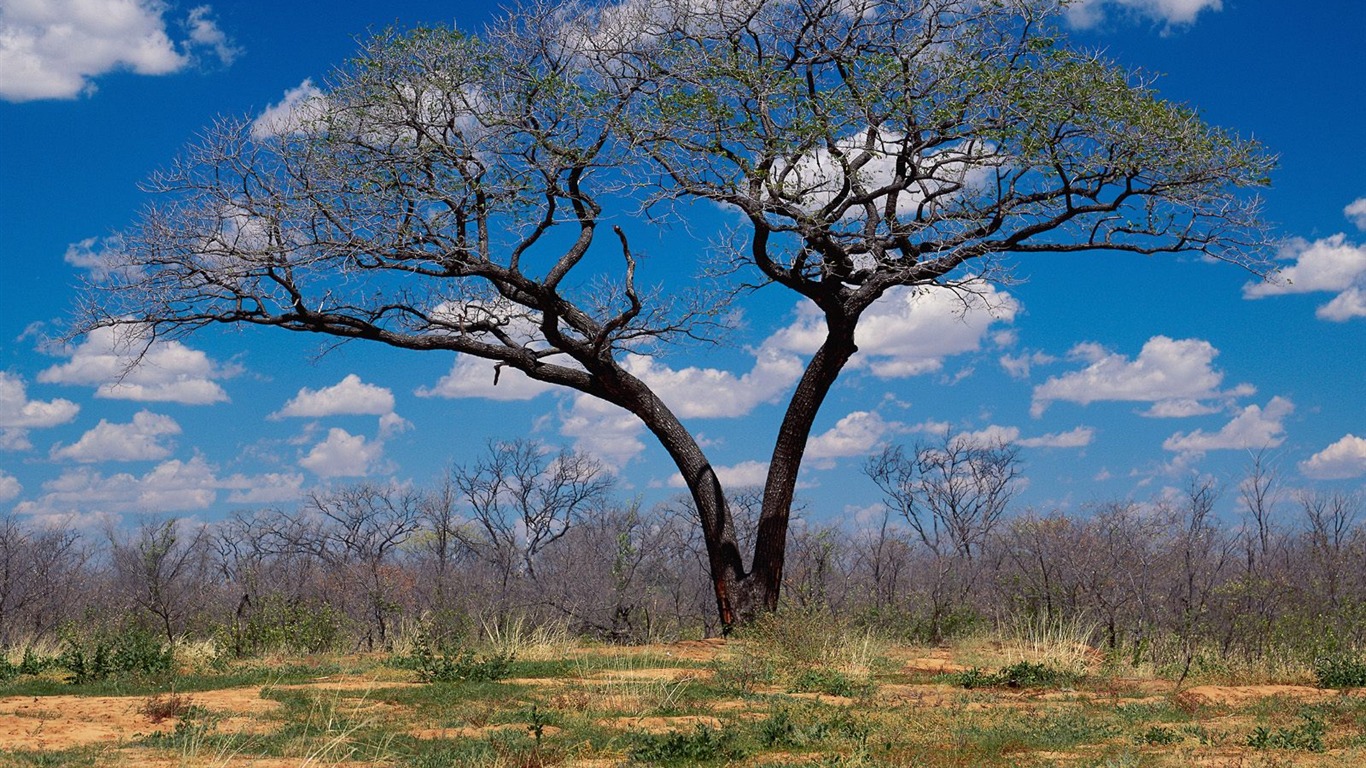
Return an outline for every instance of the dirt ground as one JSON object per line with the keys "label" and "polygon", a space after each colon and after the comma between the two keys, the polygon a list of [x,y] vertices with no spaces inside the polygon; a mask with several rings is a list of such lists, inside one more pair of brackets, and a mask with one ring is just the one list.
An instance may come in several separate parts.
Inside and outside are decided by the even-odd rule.
{"label": "dirt ground", "polygon": [[[176,717],[157,718],[149,696],[98,696],[58,695],[0,697],[0,765],[57,765],[41,761],[41,754],[88,746],[93,766],[280,768],[309,765],[346,767],[375,764],[335,759],[268,758],[236,753],[222,754],[159,750],[136,743],[151,733],[173,733],[179,721]],[[1299,685],[1193,686],[1177,691],[1172,683],[1158,680],[1116,680],[1113,691],[1003,691],[979,701],[963,702],[962,690],[932,677],[967,670],[947,649],[926,649],[894,659],[907,682],[882,682],[867,700],[815,693],[789,693],[780,689],[759,692],[838,708],[856,706],[927,711],[950,709],[966,713],[1045,707],[1050,703],[1103,698],[1116,704],[1171,702],[1188,709],[1211,708],[1221,711],[1221,727],[1251,727],[1252,720],[1239,712],[1258,707],[1321,703],[1346,694]],[[542,687],[556,706],[590,708],[593,697],[632,696],[639,685],[680,686],[710,677],[712,669],[643,666],[593,672],[575,678],[522,679],[508,681]],[[182,694],[184,702],[212,715],[216,733],[266,735],[285,724],[278,716],[281,702],[264,696],[260,685]],[[763,717],[746,699],[709,701],[712,714],[615,716],[594,721],[605,728],[656,733],[722,727],[722,718],[743,720]],[[406,735],[420,739],[481,739],[501,731],[526,732],[527,723],[501,723],[463,727],[431,727],[421,713],[391,702],[360,699],[368,712],[380,714],[386,722],[413,722]],[[1188,764],[1225,768],[1266,765],[1352,765],[1330,755],[1278,754],[1273,762],[1250,762],[1245,749],[1210,749],[1191,754]],[[726,651],[722,641],[698,641],[611,651],[617,655],[709,662]],[[350,694],[377,688],[394,689],[419,683],[392,679],[394,670],[387,671],[388,679],[362,675],[321,677],[305,684],[275,687]],[[1077,755],[1034,753],[1030,764],[1079,764]],[[559,764],[600,768],[617,762],[596,758]],[[553,726],[543,726],[542,735],[551,737],[561,732]],[[763,755],[767,766],[783,755],[774,752]]]}

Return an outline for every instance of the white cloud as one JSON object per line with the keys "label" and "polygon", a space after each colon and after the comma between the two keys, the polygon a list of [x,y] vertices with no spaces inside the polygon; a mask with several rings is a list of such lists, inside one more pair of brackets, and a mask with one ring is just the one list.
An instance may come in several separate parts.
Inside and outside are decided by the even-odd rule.
{"label": "white cloud", "polygon": [[1344,215],[1348,217],[1358,229],[1366,230],[1366,196],[1355,200],[1344,208]]}
{"label": "white cloud", "polygon": [[29,450],[32,446],[28,438],[28,429],[47,428],[70,422],[81,409],[76,403],[62,399],[40,401],[28,399],[26,384],[19,377],[0,371],[0,450]]}
{"label": "white cloud", "polygon": [[113,277],[128,278],[135,278],[142,272],[141,268],[130,264],[123,250],[123,241],[118,237],[91,237],[68,246],[63,259],[71,265],[88,272],[90,279],[97,283],[108,283]]}
{"label": "white cloud", "polygon": [[129,368],[144,344],[138,331],[126,328],[102,328],[90,333],[82,343],[67,351],[70,361],[43,370],[37,378],[41,382],[96,386],[96,397],[147,402],[173,402],[185,404],[210,404],[229,401],[226,392],[213,379],[225,378],[236,372],[214,362],[204,353],[176,341],[153,341],[135,367]]}
{"label": "white cloud", "polygon": [[386,439],[400,433],[405,432],[413,428],[413,424],[395,413],[390,412],[381,416],[379,420],[379,439]]}
{"label": "white cloud", "polygon": [[308,127],[322,116],[326,102],[326,98],[322,91],[314,85],[310,79],[305,79],[300,85],[285,92],[281,101],[272,105],[263,111],[253,122],[250,129],[251,136],[258,141],[277,136],[285,136],[306,131]]}
{"label": "white cloud", "polygon": [[1322,319],[1337,322],[1342,322],[1352,319],[1366,316],[1366,289],[1354,286],[1345,290],[1329,302],[1316,310],[1316,316]]}
{"label": "white cloud", "polygon": [[497,371],[493,361],[468,355],[458,355],[450,372],[439,380],[434,387],[417,389],[415,394],[422,397],[467,398],[474,397],[503,401],[522,401],[532,399],[542,394],[559,389],[554,385],[531,379],[519,370],[506,366]]}
{"label": "white cloud", "polygon": [[216,499],[217,482],[212,469],[200,456],[187,461],[173,460],[161,463],[142,476],[125,473],[106,475],[88,467],[74,468],[43,484],[44,493],[38,500],[22,502],[15,507],[17,512],[43,518],[58,518],[95,512],[112,513],[132,512],[145,513],[182,512],[209,508]]}
{"label": "white cloud", "polygon": [[1017,356],[1003,355],[998,359],[1001,366],[1011,378],[1019,380],[1028,379],[1033,366],[1050,364],[1058,360],[1054,357],[1041,351],[1032,353],[1025,353]]}
{"label": "white cloud", "polygon": [[16,478],[0,470],[0,502],[6,502],[18,497],[22,490],[22,486]]}
{"label": "white cloud", "polygon": [[962,444],[992,446],[1009,444],[1018,440],[1020,431],[1017,427],[1005,426],[991,424],[981,430],[957,433],[952,440],[956,444]]}
{"label": "white cloud", "polygon": [[572,405],[567,411],[561,410],[560,434],[575,439],[574,450],[590,454],[602,461],[611,471],[619,471],[632,459],[646,448],[639,436],[644,427],[637,417],[625,410],[606,402],[580,393],[573,398]]}
{"label": "white cloud", "polygon": [[1164,23],[1169,26],[1190,25],[1204,9],[1219,11],[1222,7],[1222,0],[1079,0],[1068,7],[1066,14],[1069,23],[1078,28],[1090,28],[1102,22],[1112,8],[1121,13],[1135,15]]}
{"label": "white cloud", "polygon": [[1348,433],[1342,438],[1298,465],[1301,472],[1310,478],[1327,480],[1352,478],[1366,475],[1366,439]]}
{"label": "white cloud", "polygon": [[1188,434],[1176,433],[1163,442],[1163,448],[1169,451],[1184,453],[1202,453],[1213,450],[1256,449],[1279,446],[1284,440],[1284,419],[1293,412],[1294,406],[1290,400],[1278,396],[1272,398],[1265,407],[1254,405],[1247,406],[1216,433],[1207,433],[1202,430],[1196,430]]}
{"label": "white cloud", "polygon": [[989,284],[974,285],[973,293],[959,294],[947,289],[916,290],[908,288],[891,291],[866,311],[856,331],[856,341],[860,349],[854,364],[864,361],[874,375],[884,378],[900,378],[941,370],[946,357],[978,350],[993,323],[1013,321],[1020,307],[1014,298]]}
{"label": "white cloud", "polygon": [[[1196,339],[1176,340],[1160,335],[1149,339],[1134,360],[1091,343],[1077,345],[1070,354],[1072,358],[1089,363],[1086,368],[1049,379],[1034,389],[1031,413],[1037,418],[1055,401],[1073,402],[1084,405],[1100,401],[1152,402],[1159,405],[1147,414],[1153,416],[1173,415],[1189,409],[1189,401],[1199,401],[1226,394],[1217,391],[1224,374],[1212,368],[1212,362],[1218,351],[1207,341]],[[1248,388],[1238,388],[1235,392],[1246,393]]]}
{"label": "white cloud", "polygon": [[236,474],[222,481],[220,486],[231,491],[226,499],[229,503],[249,505],[291,502],[300,499],[304,476],[298,473],[269,473],[261,476],[247,476]]}
{"label": "white cloud", "polygon": [[361,477],[369,475],[384,450],[381,441],[368,441],[364,436],[351,434],[341,428],[332,428],[325,439],[312,447],[307,455],[299,460],[299,464],[320,477]]}
{"label": "white cloud", "polygon": [[370,415],[385,416],[394,412],[395,401],[392,392],[387,388],[365,383],[355,374],[348,374],[338,384],[316,390],[303,388],[278,411],[267,418],[278,419],[289,417],[316,418],[339,415]]}
{"label": "white cloud", "polygon": [[41,496],[18,503],[14,511],[40,521],[84,525],[114,521],[123,513],[188,513],[209,508],[217,501],[220,490],[230,490],[228,501],[235,503],[269,503],[291,501],[298,498],[303,479],[299,474],[234,475],[225,479],[218,478],[215,468],[198,456],[186,461],[174,460],[163,462],[144,474],[120,473],[107,475],[87,466],[69,469],[56,478],[43,484]]}
{"label": "white cloud", "polygon": [[1014,442],[1023,447],[1060,448],[1081,448],[1090,445],[1094,437],[1094,430],[1089,427],[1078,427],[1069,431],[1060,433],[1051,433],[1031,438],[1018,439]]}
{"label": "white cloud", "polygon": [[107,461],[136,461],[164,459],[171,451],[162,441],[164,437],[181,434],[181,428],[171,417],[144,411],[135,414],[132,423],[122,424],[111,423],[102,419],[97,426],[85,433],[77,442],[67,446],[55,445],[51,454],[55,459],[68,459],[84,463]]}
{"label": "white cloud", "polygon": [[[902,378],[941,370],[947,357],[977,350],[995,322],[1012,322],[1020,308],[1018,300],[988,283],[975,283],[969,292],[960,293],[946,288],[894,288],[865,312],[856,330],[856,342],[860,349],[850,364],[851,369],[866,368],[877,377]],[[769,342],[785,349],[806,354],[813,354],[825,337],[824,320],[818,309],[803,303],[794,323],[778,332]]]}
{"label": "white cloud", "polygon": [[[723,488],[733,489],[745,487],[762,486],[766,482],[768,467],[768,463],[759,461],[747,460],[734,465],[712,467]],[[684,488],[686,485],[680,473],[673,473],[666,482],[667,486],[673,488]]]}
{"label": "white cloud", "polygon": [[1281,258],[1295,262],[1279,270],[1273,279],[1244,284],[1243,291],[1244,298],[1255,299],[1271,296],[1317,292],[1339,293],[1335,299],[1318,309],[1317,317],[1340,322],[1356,317],[1366,316],[1366,301],[1361,294],[1366,288],[1366,247],[1348,241],[1343,233],[1338,234],[1311,242],[1297,239],[1290,242],[1282,249]]}
{"label": "white cloud", "polygon": [[875,450],[886,434],[900,425],[887,422],[877,412],[855,411],[842,418],[831,429],[808,439],[805,456],[815,461],[867,454]]}
{"label": "white cloud", "polygon": [[756,353],[755,364],[751,371],[738,377],[732,373],[713,368],[690,367],[673,369],[659,363],[652,356],[639,354],[628,355],[622,366],[630,373],[645,382],[670,408],[680,418],[703,418],[736,417],[746,415],[761,403],[772,401],[788,391],[801,376],[804,366],[800,358],[779,348],[770,339]]}
{"label": "white cloud", "polygon": [[[899,214],[915,214],[920,205],[945,205],[953,195],[982,185],[990,176],[990,167],[1000,163],[1001,157],[991,144],[980,141],[966,141],[952,147],[929,149],[907,158],[906,146],[914,143],[901,133],[878,128],[870,144],[865,130],[837,141],[838,158],[825,145],[787,165],[778,165],[769,177],[776,189],[774,196],[783,201],[796,200],[808,210],[819,210],[833,201],[848,186],[862,185],[865,190],[874,191],[885,187],[896,179],[899,166],[908,161],[914,165],[914,182],[898,194],[896,207]],[[855,158],[863,158],[867,160],[846,183],[844,164]],[[854,206],[845,215],[849,218],[862,217],[865,209]],[[873,199],[879,212],[887,203],[885,196]]]}
{"label": "white cloud", "polygon": [[1143,415],[1155,418],[1185,418],[1216,413],[1222,410],[1220,405],[1212,403],[1204,403],[1198,400],[1185,398],[1175,398],[1177,399],[1164,400],[1153,404]]}
{"label": "white cloud", "polygon": [[191,43],[212,50],[219,61],[225,65],[230,65],[241,54],[241,49],[235,46],[212,17],[212,8],[206,4],[192,8],[186,21],[186,25]]}
{"label": "white cloud", "polygon": [[170,6],[160,0],[0,0],[0,99],[18,102],[41,99],[69,99],[96,90],[91,79],[116,70],[128,70],[141,75],[165,75],[182,69],[192,63],[194,51],[202,47],[211,48],[223,63],[229,63],[237,52],[211,19],[208,5],[192,8],[185,23],[189,37],[178,44],[168,35],[165,15]]}

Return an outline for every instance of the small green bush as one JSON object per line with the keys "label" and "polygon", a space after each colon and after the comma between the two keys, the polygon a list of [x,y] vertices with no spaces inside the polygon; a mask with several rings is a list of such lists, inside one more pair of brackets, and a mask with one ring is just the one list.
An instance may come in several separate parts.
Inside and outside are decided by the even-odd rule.
{"label": "small green bush", "polygon": [[1076,673],[1057,669],[1047,665],[1022,661],[993,673],[988,673],[975,667],[953,676],[953,682],[965,688],[1034,688],[1063,687],[1073,685],[1082,678]]}
{"label": "small green bush", "polygon": [[100,634],[86,639],[67,637],[63,651],[54,665],[69,671],[68,683],[80,685],[103,681],[112,678],[133,678],[142,679],[163,677],[174,673],[174,652],[171,646],[162,642],[145,630],[130,628],[113,635]]}
{"label": "small green bush", "polygon": [[639,733],[634,736],[635,744],[628,750],[631,761],[658,764],[670,764],[691,765],[701,762],[732,761],[743,759],[746,753],[735,742],[734,736],[727,729],[718,729],[699,723],[692,732],[677,731],[662,735]]}
{"label": "small green bush", "polygon": [[846,697],[857,697],[868,693],[872,686],[867,683],[860,684],[838,670],[824,669],[807,669],[794,678],[789,688],[789,692],[813,692]]}
{"label": "small green bush", "polygon": [[1307,712],[1301,714],[1301,723],[1297,726],[1272,730],[1264,726],[1258,726],[1248,738],[1248,746],[1254,749],[1279,749],[1318,752],[1327,751],[1324,739],[1327,730],[1323,719],[1315,713]]}
{"label": "small green bush", "polygon": [[277,652],[292,654],[316,654],[337,650],[343,646],[347,631],[347,618],[336,608],[325,602],[316,603],[288,599],[280,595],[270,594],[263,597],[244,622],[235,625],[229,629],[228,645],[238,658]]}
{"label": "small green bush", "polygon": [[501,680],[509,676],[515,656],[509,652],[494,652],[486,654],[478,654],[468,649],[457,651],[444,647],[439,648],[422,632],[414,639],[412,653],[390,658],[390,664],[415,671],[422,682],[491,682]]}
{"label": "small green bush", "polygon": [[1183,737],[1173,729],[1160,725],[1153,725],[1136,740],[1139,744],[1154,746],[1168,746],[1182,741]]}
{"label": "small green bush", "polygon": [[1366,662],[1356,655],[1335,654],[1321,657],[1315,661],[1314,671],[1319,688],[1347,688],[1366,687]]}

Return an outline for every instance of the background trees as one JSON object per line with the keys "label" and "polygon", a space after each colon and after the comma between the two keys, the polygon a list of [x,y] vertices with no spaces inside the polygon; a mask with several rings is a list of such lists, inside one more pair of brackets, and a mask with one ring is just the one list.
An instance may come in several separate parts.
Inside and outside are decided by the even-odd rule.
{"label": "background trees", "polygon": [[[698,515],[720,622],[728,627],[776,604],[784,576],[794,489],[816,413],[857,349],[859,319],[879,299],[903,289],[956,291],[966,305],[980,306],[1012,256],[1082,250],[1201,253],[1242,264],[1256,258],[1260,228],[1255,209],[1235,189],[1264,183],[1270,160],[1257,145],[1206,125],[1189,109],[1161,101],[1144,82],[1094,56],[1068,50],[1052,25],[1064,4],[1045,0],[983,4],[962,0],[721,3],[706,7],[680,2],[526,7],[476,37],[438,28],[380,35],[293,117],[267,126],[227,120],[152,185],[162,197],[125,239],[126,250],[88,305],[81,330],[121,326],[146,340],[219,323],[252,324],[423,350],[446,350],[494,361],[493,376],[519,374],[596,397],[636,415],[677,465]],[[746,229],[725,243],[722,292],[776,284],[800,294],[820,312],[809,358],[777,430],[750,558],[743,554],[725,490],[693,433],[626,361],[632,351],[660,341],[706,335],[721,305],[692,290],[643,290],[626,226],[602,231],[613,216],[678,213],[697,199],[719,203],[741,213]]]}
{"label": "background trees", "polygon": [[[33,528],[15,518],[0,518],[0,640],[6,650],[131,630],[169,640],[213,640],[221,651],[246,656],[269,652],[391,650],[412,640],[415,630],[452,642],[512,626],[547,626],[610,642],[635,642],[718,634],[704,544],[687,498],[647,508],[603,490],[573,512],[560,534],[537,549],[534,568],[508,570],[486,538],[450,539],[441,582],[441,530],[480,531],[480,500],[443,485],[430,489],[357,485],[306,500],[296,509],[245,512],[209,526],[157,519],[113,537]],[[1359,496],[1311,495],[1276,508],[1274,554],[1247,567],[1248,530],[1239,519],[1221,520],[1212,510],[1219,488],[1204,482],[1135,502],[1106,502],[1072,511],[1008,510],[960,548],[947,533],[937,552],[912,523],[926,483],[939,484],[944,476],[893,463],[906,471],[908,508],[874,527],[857,520],[794,525],[786,589],[793,604],[902,641],[933,643],[982,632],[1012,632],[1021,627],[1064,627],[1116,659],[1155,666],[1174,677],[1199,666],[1314,658],[1353,649],[1366,640],[1366,583],[1354,567],[1366,553],[1366,528]],[[908,461],[966,439],[958,436],[887,454]],[[543,467],[538,484],[553,476],[556,455],[535,451]],[[1014,477],[1013,459],[973,482]],[[731,502],[736,510],[757,504],[758,492]],[[486,460],[492,461],[514,447],[493,445]],[[994,447],[977,445],[988,457],[1005,458]]]}

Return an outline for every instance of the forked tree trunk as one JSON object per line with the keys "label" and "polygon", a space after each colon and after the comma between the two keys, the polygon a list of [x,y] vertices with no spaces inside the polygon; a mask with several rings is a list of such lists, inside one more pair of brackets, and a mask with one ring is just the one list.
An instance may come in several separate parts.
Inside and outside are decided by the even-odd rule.
{"label": "forked tree trunk", "polygon": [[636,414],[669,453],[688,488],[702,526],[712,584],[723,633],[753,621],[761,613],[777,609],[781,590],[791,506],[804,451],[816,416],[837,377],[857,349],[854,340],[855,318],[827,318],[828,332],[826,340],[810,361],[790,400],[774,448],[765,487],[751,568],[746,570],[724,490],[714,469],[691,434],[648,386],[618,368],[600,372],[604,399],[615,402]]}

